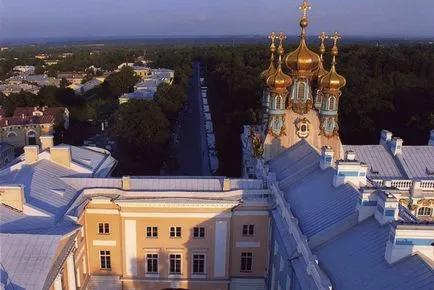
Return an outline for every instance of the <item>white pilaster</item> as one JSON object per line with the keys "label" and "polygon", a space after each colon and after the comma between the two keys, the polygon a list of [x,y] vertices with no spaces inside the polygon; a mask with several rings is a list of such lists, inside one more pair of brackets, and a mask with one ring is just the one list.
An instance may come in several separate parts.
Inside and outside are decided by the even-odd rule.
{"label": "white pilaster", "polygon": [[68,284],[68,289],[76,289],[75,269],[74,264],[74,260],[73,253],[71,252],[68,257],[66,263],[67,268]]}
{"label": "white pilaster", "polygon": [[224,277],[226,272],[226,267],[227,235],[227,221],[216,221],[215,230],[215,249],[214,253],[215,257],[214,258],[214,277]]}
{"label": "white pilaster", "polygon": [[125,220],[125,256],[126,274],[129,276],[137,276],[137,245],[136,220]]}

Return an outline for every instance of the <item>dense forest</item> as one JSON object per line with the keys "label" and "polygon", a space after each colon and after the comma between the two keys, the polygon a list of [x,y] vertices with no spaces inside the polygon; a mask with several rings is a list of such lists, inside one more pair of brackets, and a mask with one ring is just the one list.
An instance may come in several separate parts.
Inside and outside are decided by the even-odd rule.
{"label": "dense forest", "polygon": [[[146,101],[133,102],[124,106],[117,105],[117,97],[122,93],[131,91],[133,85],[137,80],[128,69],[112,74],[95,93],[95,97],[90,99],[74,96],[70,89],[49,87],[42,88],[38,95],[24,93],[8,96],[0,95],[0,104],[10,112],[17,106],[45,104],[50,105],[66,105],[71,111],[72,122],[79,129],[62,134],[62,140],[77,145],[98,126],[98,121],[109,119],[111,124],[110,135],[120,141],[122,153],[116,157],[122,160],[116,174],[158,174],[162,166],[170,166],[171,155],[168,149],[170,132],[176,121],[178,113],[183,107],[193,60],[199,60],[209,93],[209,99],[216,137],[216,145],[220,161],[219,175],[238,176],[241,170],[241,152],[240,135],[243,124],[260,124],[262,117],[262,83],[258,76],[268,65],[268,48],[265,44],[212,45],[176,45],[158,46],[68,47],[68,51],[73,51],[74,55],[49,68],[48,72],[54,74],[59,71],[83,69],[91,65],[99,66],[110,71],[125,60],[132,61],[146,49],[146,56],[154,67],[163,67],[175,70],[175,84],[169,87],[164,85],[159,88],[153,105]],[[413,44],[382,46],[365,44],[361,45],[345,45],[340,48],[337,69],[347,80],[339,106],[340,135],[344,144],[377,144],[381,128],[387,129],[404,139],[404,144],[426,145],[430,128],[434,128],[434,45]],[[41,65],[41,61],[33,58],[34,53],[61,53],[66,48],[20,48],[1,53],[0,77],[6,77],[14,65],[23,64]],[[331,58],[326,54],[326,69]],[[292,45],[287,51],[296,48]]]}

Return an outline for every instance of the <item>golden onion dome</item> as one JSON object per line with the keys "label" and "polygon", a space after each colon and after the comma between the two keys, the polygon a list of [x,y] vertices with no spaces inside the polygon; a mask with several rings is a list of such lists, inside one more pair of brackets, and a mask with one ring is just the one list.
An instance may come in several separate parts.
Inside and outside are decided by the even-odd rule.
{"label": "golden onion dome", "polygon": [[338,54],[337,42],[341,37],[336,31],[332,37],[331,37],[334,41],[334,45],[332,49],[332,56],[333,54],[332,64],[330,72],[329,72],[321,78],[321,87],[329,91],[338,91],[343,87],[346,85],[346,79],[342,76],[336,72],[336,57]]}
{"label": "golden onion dome", "polygon": [[265,70],[261,72],[260,77],[265,83],[267,79],[268,79],[268,77],[276,73],[276,69],[274,63],[274,54],[276,51],[275,40],[277,37],[275,33],[273,31],[268,37],[270,40],[271,38],[270,53],[270,63],[269,67]]}
{"label": "golden onion dome", "polygon": [[280,43],[278,49],[277,49],[279,57],[278,64],[277,68],[275,73],[269,76],[266,81],[267,85],[273,91],[280,93],[287,91],[287,87],[289,87],[292,83],[292,78],[288,75],[283,72],[282,67],[282,56],[284,52],[283,45],[283,39],[287,38],[281,33],[280,33],[279,38],[280,39]]}
{"label": "golden onion dome", "polygon": [[291,70],[291,75],[298,77],[304,77],[309,78],[314,75],[318,68],[320,61],[320,57],[315,53],[308,48],[306,42],[306,27],[308,26],[307,11],[311,9],[311,6],[304,0],[303,4],[299,8],[303,11],[303,15],[300,21],[301,33],[300,39],[300,43],[296,50],[289,53],[283,58],[287,68]]}

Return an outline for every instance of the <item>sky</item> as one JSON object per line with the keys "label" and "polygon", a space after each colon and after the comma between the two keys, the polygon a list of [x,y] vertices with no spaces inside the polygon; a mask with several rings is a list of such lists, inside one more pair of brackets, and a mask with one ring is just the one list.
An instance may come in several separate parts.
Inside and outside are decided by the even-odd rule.
{"label": "sky", "polygon": [[[298,35],[300,30],[298,24],[301,13],[297,8],[303,0],[72,0],[0,0],[0,39],[6,39],[83,37],[175,36],[216,35],[264,35],[272,31],[282,31],[289,35]],[[434,0],[310,0],[313,9],[309,12],[309,21],[308,34],[314,35],[324,31],[330,33],[338,30],[342,35],[365,36],[434,37]]]}

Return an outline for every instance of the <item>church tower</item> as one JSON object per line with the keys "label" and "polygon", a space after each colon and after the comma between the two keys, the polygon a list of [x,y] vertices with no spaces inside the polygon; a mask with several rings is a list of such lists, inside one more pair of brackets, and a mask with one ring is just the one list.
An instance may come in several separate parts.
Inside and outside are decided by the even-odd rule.
{"label": "church tower", "polygon": [[262,72],[261,71],[260,77],[264,84],[263,95],[263,130],[264,132],[267,128],[269,119],[270,101],[270,91],[266,84],[268,77],[276,72],[276,69],[274,63],[274,55],[276,51],[275,40],[277,38],[276,34],[273,32],[267,37],[272,40],[271,41],[270,50],[270,64],[268,68]]}
{"label": "church tower", "polygon": [[[304,139],[319,150],[324,146],[329,146],[333,148],[334,156],[340,159],[343,149],[338,133],[337,116],[338,102],[341,95],[340,89],[345,85],[345,79],[336,72],[335,64],[335,58],[337,54],[337,40],[341,37],[336,34],[332,37],[334,44],[332,51],[333,57],[333,62],[330,72],[324,69],[323,56],[325,49],[325,41],[328,37],[323,32],[319,37],[321,41],[320,56],[308,48],[306,41],[306,30],[309,24],[307,12],[312,8],[305,0],[299,8],[302,12],[300,23],[301,31],[299,45],[295,50],[286,54],[282,62],[283,47],[282,42],[285,37],[281,34],[277,37],[281,41],[277,50],[279,57],[278,65],[274,73],[267,74],[270,70],[273,71],[274,65],[273,61],[275,48],[271,49],[272,55],[270,67],[260,75],[266,80],[267,105],[264,109],[267,113],[267,118],[263,133],[263,155],[264,161],[271,160],[298,142]],[[273,32],[270,36],[273,47],[276,36]],[[283,72],[282,63],[288,70],[288,76]]]}

